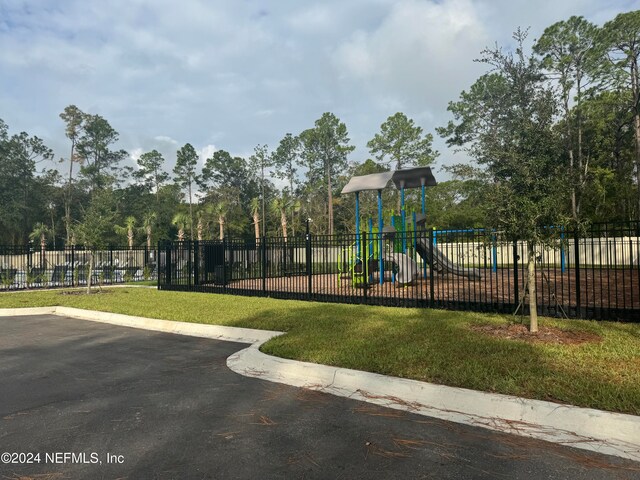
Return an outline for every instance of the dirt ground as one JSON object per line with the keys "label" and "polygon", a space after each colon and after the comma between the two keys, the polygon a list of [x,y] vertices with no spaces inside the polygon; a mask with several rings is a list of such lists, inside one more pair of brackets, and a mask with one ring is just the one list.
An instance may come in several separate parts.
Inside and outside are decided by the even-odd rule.
{"label": "dirt ground", "polygon": [[490,336],[507,339],[521,340],[533,343],[545,343],[569,345],[578,345],[586,343],[596,343],[602,341],[600,336],[587,332],[563,330],[553,327],[541,326],[536,334],[530,333],[525,325],[519,324],[504,324],[502,325],[494,325],[472,326],[470,329]]}
{"label": "dirt ground", "polygon": [[[378,274],[374,273],[367,288],[355,287],[352,279],[335,274],[315,275],[311,276],[311,294],[347,297],[391,298],[400,301],[427,301],[498,305],[518,305],[525,290],[526,274],[520,268],[516,275],[512,268],[494,271],[481,268],[481,278],[473,280],[451,274],[435,273],[432,282],[427,271],[426,279],[421,275],[410,284],[402,285],[393,282],[388,274],[383,284],[379,282]],[[553,308],[559,312],[578,307],[585,309],[601,309],[640,310],[640,273],[637,269],[601,270],[594,268],[583,268],[578,272],[574,269],[567,269],[564,273],[559,269],[540,269],[537,273],[537,297],[539,305]],[[285,292],[305,294],[309,293],[309,276],[303,275],[265,279],[266,292]],[[230,281],[228,288],[240,290],[263,290],[262,279]],[[576,286],[579,279],[579,299]]]}

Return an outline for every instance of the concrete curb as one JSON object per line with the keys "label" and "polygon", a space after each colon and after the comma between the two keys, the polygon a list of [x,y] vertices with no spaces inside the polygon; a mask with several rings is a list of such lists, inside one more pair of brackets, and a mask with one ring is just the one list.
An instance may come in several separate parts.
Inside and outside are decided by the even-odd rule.
{"label": "concrete curb", "polygon": [[[32,293],[36,291],[41,292],[43,291],[48,292],[52,292],[64,290],[67,291],[86,291],[86,286],[77,286],[73,287],[69,286],[56,286],[52,287],[25,288],[13,290],[0,290],[0,295],[9,295],[21,293]],[[128,284],[111,284],[107,285],[101,285],[99,288],[103,289],[122,288],[132,288],[153,289],[157,290],[158,286]],[[96,285],[94,288],[98,288]]]}
{"label": "concrete curb", "polygon": [[469,425],[482,427],[501,432],[525,436],[633,460],[640,461],[640,417],[511,396],[445,386],[365,372],[273,357],[259,351],[259,345],[255,344],[228,357],[227,364],[231,370],[243,375],[326,392],[400,410]]}
{"label": "concrete curb", "polygon": [[233,371],[242,375],[325,392],[400,410],[464,424],[482,427],[501,432],[525,436],[610,455],[640,461],[640,417],[510,396],[439,385],[359,371],[273,357],[259,351],[259,347],[268,340],[283,333],[269,331],[161,320],[65,307],[41,307],[43,308],[0,309],[0,316],[11,316],[53,314],[129,327],[251,344],[248,348],[236,352],[227,359],[227,365]]}
{"label": "concrete curb", "polygon": [[20,308],[14,309],[0,309],[0,316],[58,315],[97,322],[161,332],[171,333],[206,338],[250,344],[257,343],[261,344],[274,337],[284,333],[253,329],[172,321],[156,319],[105,312],[92,311],[70,307],[57,306],[53,307]]}

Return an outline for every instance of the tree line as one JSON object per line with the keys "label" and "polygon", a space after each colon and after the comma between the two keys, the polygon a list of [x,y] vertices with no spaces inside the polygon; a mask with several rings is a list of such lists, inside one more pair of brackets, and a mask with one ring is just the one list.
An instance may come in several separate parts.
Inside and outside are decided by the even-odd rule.
{"label": "tree line", "polygon": [[[312,127],[296,135],[287,133],[272,151],[265,145],[257,145],[249,158],[234,156],[222,149],[215,151],[209,158],[200,159],[197,150],[189,142],[177,150],[175,167],[169,173],[164,156],[156,150],[141,153],[134,168],[123,164],[129,153],[115,148],[120,134],[102,116],[83,113],[76,105],[70,105],[60,114],[71,149],[67,158],[68,170],[63,172],[47,161],[54,161],[53,152],[37,137],[24,133],[9,135],[7,124],[0,122],[3,206],[0,216],[2,230],[0,243],[21,243],[30,237],[61,245],[83,244],[84,227],[97,216],[106,220],[101,231],[105,243],[152,244],[163,239],[188,240],[219,238],[230,236],[294,235],[300,233],[307,218],[311,218],[314,233],[330,233],[352,228],[337,193],[353,171],[384,171],[394,163],[400,166],[431,163],[436,154],[431,147],[432,138],[401,112],[390,117],[370,143],[372,152],[378,152],[381,163],[369,161],[360,166],[349,164],[347,155],[353,151],[345,124],[332,113],[324,113]],[[400,146],[392,145],[398,133],[404,135]]]}
{"label": "tree line", "polygon": [[[386,119],[367,145],[369,158],[360,162],[348,160],[353,151],[346,124],[331,112],[324,113],[312,126],[296,134],[288,132],[274,148],[259,144],[247,159],[220,149],[204,160],[188,142],[176,152],[176,166],[169,172],[162,154],[154,149],[140,155],[134,168],[123,164],[129,153],[117,148],[119,134],[103,116],[89,114],[70,104],[60,115],[69,144],[65,172],[55,166],[54,154],[39,138],[23,132],[12,134],[0,119],[0,244],[19,244],[31,239],[58,245],[89,244],[151,244],[164,239],[195,240],[228,236],[297,235],[303,231],[306,218],[315,234],[354,232],[354,197],[337,195],[351,176],[409,167],[432,165],[439,154],[433,148],[433,137],[400,111]],[[448,106],[453,120],[436,131],[451,147],[464,150],[472,162],[445,167],[451,179],[427,190],[428,224],[440,227],[492,226],[521,237],[536,239],[541,224],[629,221],[640,218],[640,10],[621,14],[599,27],[578,16],[550,25],[539,38],[530,43],[525,30],[514,32],[515,51],[508,51],[498,46],[481,52],[479,59],[489,70]],[[375,194],[361,196],[363,216],[375,215]],[[399,209],[396,193],[387,191],[384,201],[389,210]],[[418,192],[407,192],[408,209],[419,209]]]}

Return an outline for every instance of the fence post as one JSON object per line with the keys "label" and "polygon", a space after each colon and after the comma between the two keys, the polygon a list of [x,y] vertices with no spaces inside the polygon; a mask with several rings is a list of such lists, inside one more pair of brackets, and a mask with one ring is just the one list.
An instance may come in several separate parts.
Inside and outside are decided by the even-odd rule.
{"label": "fence post", "polygon": [[226,236],[223,236],[222,241],[222,276],[223,274],[222,282],[223,288],[227,288],[227,282],[226,259],[227,247]]}
{"label": "fence post", "polygon": [[187,249],[187,269],[186,267],[187,284],[188,288],[190,289],[192,284],[192,255],[193,241],[189,240],[186,242],[188,246]]}
{"label": "fence post", "polygon": [[580,266],[579,243],[579,236],[577,227],[574,234],[574,261],[576,295],[576,315],[579,319],[581,316],[581,283]]}
{"label": "fence post", "polygon": [[429,285],[430,293],[430,305],[432,308],[435,304],[434,297],[435,295],[434,275],[435,270],[434,265],[434,250],[435,246],[434,229],[429,229],[429,243],[430,247],[429,252],[429,256],[430,274],[429,272],[430,280],[430,287]]}
{"label": "fence post", "polygon": [[32,243],[30,242],[26,247],[28,253],[27,254],[27,266],[28,272],[30,272],[32,268],[33,262],[32,254],[33,255]]}
{"label": "fence post", "polygon": [[308,219],[306,222],[306,234],[305,238],[306,254],[306,265],[308,285],[308,297],[311,298],[312,296],[312,247],[310,231],[310,224]]}
{"label": "fence post", "polygon": [[[518,255],[517,240],[513,240],[513,251],[514,273],[514,304],[516,309],[519,302],[519,289],[518,266]],[[524,304],[522,308],[524,309]]]}
{"label": "fence post", "polygon": [[[262,291],[266,293],[266,287],[267,267],[267,260],[266,253],[267,255],[266,240],[266,236],[263,235],[261,239],[262,264]],[[224,263],[224,258],[223,261]]]}
{"label": "fence post", "polygon": [[[497,237],[495,233],[493,233],[492,236],[492,271],[497,274]],[[495,232],[495,229],[493,229],[492,232]]]}
{"label": "fence post", "polygon": [[367,292],[369,284],[369,261],[367,253],[367,235],[366,231],[362,233],[361,238],[364,238],[366,240],[362,244],[362,257],[361,257],[363,268],[362,266],[362,271],[363,279],[362,277],[363,285],[363,297],[366,303],[368,292]]}
{"label": "fence post", "polygon": [[[171,253],[171,243],[167,241],[165,249],[165,285],[171,285],[172,277],[172,273],[171,268],[172,264]],[[160,243],[159,245],[159,251],[160,249]]]}
{"label": "fence post", "polygon": [[199,283],[199,242],[200,241],[196,240],[193,243],[194,247],[193,251],[194,265],[194,286],[197,286]]}
{"label": "fence post", "polygon": [[565,255],[565,250],[564,243],[565,237],[564,230],[564,226],[561,226],[560,243],[560,253],[561,269],[561,273],[565,273],[566,268]]}
{"label": "fence post", "polygon": [[72,279],[71,283],[72,287],[75,287],[75,246],[71,244],[71,277]]}

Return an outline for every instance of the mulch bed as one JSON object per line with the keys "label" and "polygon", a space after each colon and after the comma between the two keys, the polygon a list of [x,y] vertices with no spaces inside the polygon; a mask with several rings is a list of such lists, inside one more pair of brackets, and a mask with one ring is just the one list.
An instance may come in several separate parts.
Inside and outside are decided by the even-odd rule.
{"label": "mulch bed", "polygon": [[[513,269],[505,268],[492,273],[491,269],[481,269],[482,276],[481,280],[472,280],[451,274],[435,274],[433,284],[433,299],[437,302],[455,302],[497,305],[518,303],[519,299],[516,295],[516,281]],[[640,309],[640,270],[599,270],[586,268],[580,270],[581,307],[586,308],[603,308]],[[544,269],[544,278],[541,270],[537,280],[537,294],[539,306],[555,308],[556,302],[565,310],[575,308],[577,300],[575,269],[568,269],[564,274],[558,269]],[[429,300],[430,296],[430,279],[418,278],[410,285],[399,288],[389,281],[380,286],[374,274],[374,281],[367,290],[368,297],[376,297]],[[352,287],[352,279],[344,278],[338,283],[338,274],[321,274],[312,276],[312,293],[362,298],[364,289]],[[308,293],[308,277],[304,275],[287,277],[267,278],[265,282],[266,291],[273,292]],[[229,283],[227,287],[242,290],[262,290],[262,279],[236,280]],[[521,294],[524,288],[523,278],[524,272],[519,269],[518,287]]]}
{"label": "mulch bed", "polygon": [[541,343],[571,345],[578,345],[586,343],[597,343],[603,339],[599,336],[588,332],[578,331],[563,330],[554,327],[540,326],[538,333],[530,333],[527,326],[520,324],[506,324],[502,325],[492,325],[472,326],[471,330],[495,337],[507,339],[520,340],[532,343]]}

